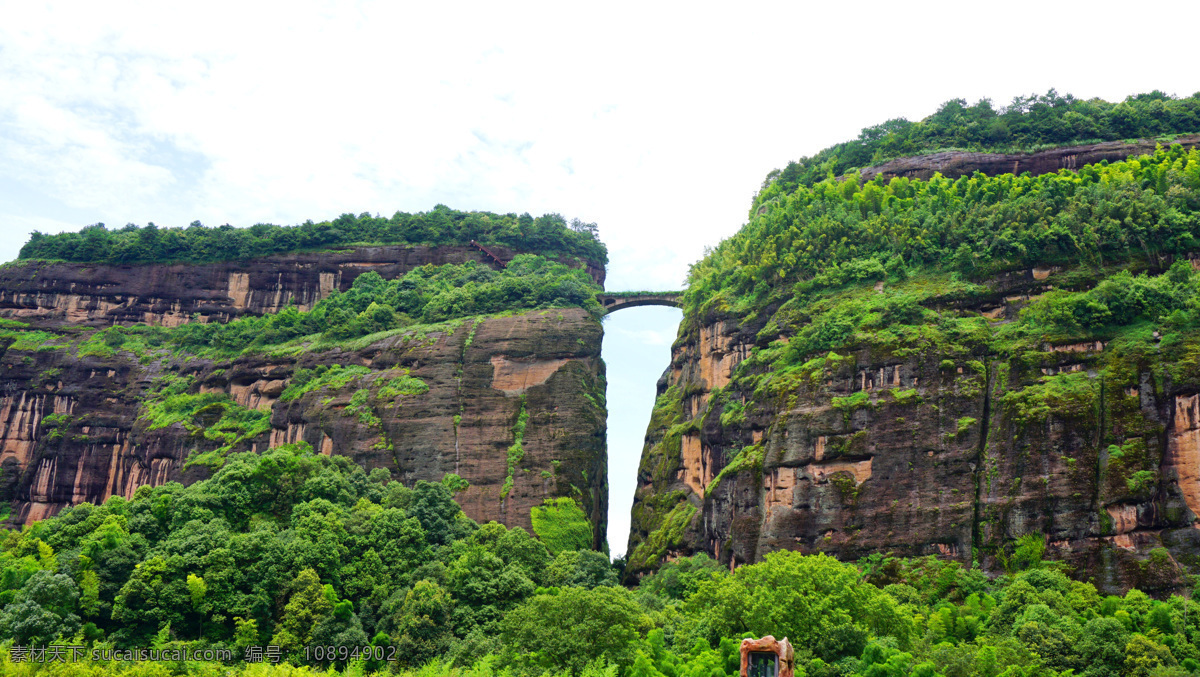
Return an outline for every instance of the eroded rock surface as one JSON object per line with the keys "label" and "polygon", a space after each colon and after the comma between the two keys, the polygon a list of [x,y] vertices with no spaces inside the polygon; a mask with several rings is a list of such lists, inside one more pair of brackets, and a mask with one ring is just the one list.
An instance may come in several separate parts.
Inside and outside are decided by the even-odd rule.
{"label": "eroded rock surface", "polygon": [[[192,264],[111,266],[61,262],[17,261],[0,268],[0,318],[9,318],[52,329],[68,325],[101,327],[116,324],[144,324],[174,326],[193,320],[223,322],[243,315],[273,313],[291,304],[304,311],[336,290],[347,291],[357,276],[372,269],[388,280],[424,265],[460,264],[471,260],[495,266],[495,262],[478,248],[466,246],[398,246],[354,247],[332,252],[301,252],[244,261]],[[603,285],[604,268],[591,264],[582,264],[597,283]],[[504,247],[488,247],[504,262],[517,253]]]}
{"label": "eroded rock surface", "polygon": [[880,165],[863,169],[859,174],[867,181],[880,174],[887,179],[895,177],[905,177],[917,179],[930,179],[936,172],[953,179],[979,171],[989,175],[1009,173],[1019,175],[1028,171],[1035,175],[1053,172],[1063,169],[1076,170],[1086,165],[1103,161],[1114,162],[1125,160],[1130,156],[1153,153],[1158,144],[1177,143],[1188,149],[1200,145],[1200,135],[1179,135],[1168,143],[1159,142],[1153,139],[1144,139],[1133,142],[1117,141],[1051,149],[1030,153],[1007,154],[958,151],[947,151],[896,159]]}
{"label": "eroded rock surface", "polygon": [[[457,473],[471,484],[458,498],[469,517],[530,528],[530,509],[549,497],[574,496],[593,519],[596,548],[602,546],[607,512],[604,383],[600,323],[577,307],[466,319],[413,332],[396,334],[363,347],[327,349],[277,357],[261,353],[230,360],[197,359],[160,353],[137,355],[121,350],[110,356],[77,355],[72,348],[0,350],[0,500],[11,501],[10,524],[23,524],[52,515],[68,505],[132,496],[139,486],[194,481],[210,475],[211,453],[222,444],[204,436],[205,417],[153,429],[145,408],[167,382],[188,381],[187,393],[224,395],[237,407],[269,415],[269,430],[234,444],[228,451],[260,450],[276,445],[305,441],[320,453],[347,455],[368,470],[382,467],[407,484]],[[14,264],[0,271],[0,315],[58,330],[142,322],[167,325],[189,321],[196,312],[202,321],[221,321],[243,314],[271,313],[289,304],[308,307],[370,269],[390,278],[427,263],[455,263],[478,258],[478,251],[460,247],[376,247],[332,254],[297,254],[250,262],[179,266],[94,267],[57,263]],[[286,401],[284,394],[299,370],[324,366],[367,368],[342,388],[321,387]],[[379,392],[395,379],[418,379],[428,390],[385,397]],[[522,409],[527,416],[520,459],[512,460],[509,452]]]}
{"label": "eroded rock surface", "polygon": [[[765,367],[747,358],[777,337],[763,335],[768,315],[743,325],[720,317],[681,335],[662,380],[640,467],[629,547],[631,573],[645,572],[670,558],[705,551],[729,566],[758,561],[774,550],[828,553],[849,561],[877,552],[909,556],[937,555],[1001,572],[1016,539],[1031,533],[1043,536],[1048,557],[1066,560],[1103,590],[1118,592],[1131,587],[1162,592],[1176,589],[1200,559],[1200,383],[1172,380],[1154,359],[1113,363],[1112,347],[1102,342],[1044,344],[1037,355],[1003,356],[985,341],[962,344],[952,350],[932,344],[885,347],[865,343],[809,364],[788,380],[758,381]],[[990,292],[972,297],[927,300],[928,306],[987,317],[995,328],[1015,319],[1021,307],[1055,285],[1056,277],[1030,269],[985,281]],[[1043,378],[1071,374],[1075,390],[1051,397],[1045,414],[1023,416],[1017,404],[1022,396],[1042,397]],[[686,525],[671,522],[690,514]]]}

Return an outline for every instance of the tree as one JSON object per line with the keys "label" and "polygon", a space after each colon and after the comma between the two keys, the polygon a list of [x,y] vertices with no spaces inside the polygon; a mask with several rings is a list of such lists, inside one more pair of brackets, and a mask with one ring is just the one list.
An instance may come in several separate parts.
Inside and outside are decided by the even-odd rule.
{"label": "tree", "polygon": [[1084,670],[1081,674],[1087,677],[1117,677],[1124,665],[1128,632],[1118,620],[1107,616],[1090,620],[1084,627],[1076,648],[1083,661]]}
{"label": "tree", "polygon": [[80,628],[80,619],[75,613],[80,590],[68,575],[47,570],[41,570],[34,573],[9,605],[5,606],[0,616],[0,636],[13,638],[14,643],[22,645],[46,645],[60,636],[71,636]]}
{"label": "tree", "polygon": [[634,658],[635,640],[653,625],[634,600],[630,592],[621,587],[599,587],[594,589],[566,588],[555,594],[539,594],[509,613],[503,621],[501,636],[509,663],[539,670],[568,670],[577,675],[590,663],[598,659],[604,659],[623,667],[631,665]]}
{"label": "tree", "polygon": [[598,239],[598,227],[596,223],[589,223],[583,222],[577,218],[573,218],[570,223],[571,230],[575,232],[585,234],[594,239]]}
{"label": "tree", "polygon": [[1125,656],[1123,677],[1148,677],[1155,672],[1155,668],[1174,667],[1177,663],[1169,648],[1141,634],[1134,634],[1125,647]]}
{"label": "tree", "polygon": [[144,643],[161,628],[168,625],[177,626],[182,624],[184,611],[188,606],[189,593],[183,580],[178,579],[176,572],[179,556],[168,558],[158,555],[139,563],[114,600],[112,619],[120,624],[119,636],[130,644]]}
{"label": "tree", "polygon": [[188,574],[186,580],[187,589],[188,588],[193,610],[200,614],[204,613],[207,607],[205,597],[208,589],[203,577],[197,576],[193,574]]}
{"label": "tree", "polygon": [[485,626],[498,620],[503,612],[533,593],[536,588],[518,564],[508,564],[483,546],[477,545],[470,547],[449,566],[447,573],[447,586],[460,606],[456,610],[456,630],[464,635],[476,626]]}
{"label": "tree", "polygon": [[639,585],[639,589],[667,598],[681,601],[687,599],[698,587],[704,581],[727,572],[722,566],[705,553],[696,553],[691,556],[669,562],[661,566],[655,573],[642,579]]}
{"label": "tree", "polygon": [[400,662],[404,665],[415,667],[420,666],[442,653],[448,648],[451,637],[449,622],[453,602],[448,592],[434,582],[423,580],[417,582],[407,595],[398,615],[394,620],[396,630],[394,635]]}
{"label": "tree", "polygon": [[296,655],[303,646],[310,644],[313,630],[318,623],[333,610],[333,604],[328,598],[314,569],[306,568],[299,573],[292,583],[290,598],[270,643],[281,647],[286,654]]}
{"label": "tree", "polygon": [[508,528],[496,522],[490,522],[481,526],[470,537],[470,543],[482,546],[498,557],[507,565],[516,565],[526,577],[533,581],[543,581],[545,571],[550,561],[550,555],[545,545],[532,537],[521,527]]}
{"label": "tree", "polygon": [[834,627],[849,624],[858,626],[878,636],[891,635],[904,646],[913,630],[913,621],[909,613],[900,608],[893,598],[871,585],[861,581],[858,569],[823,554],[808,556],[786,551],[769,553],[761,563],[741,567],[732,575],[703,581],[683,608],[709,624],[712,639],[736,636],[748,631],[759,637],[769,634],[779,637],[788,636],[796,646],[813,646]]}
{"label": "tree", "polygon": [[409,515],[418,519],[431,543],[442,544],[447,543],[455,537],[457,516],[461,513],[461,507],[454,501],[452,490],[440,483],[418,481],[415,486],[409,509]]}
{"label": "tree", "polygon": [[607,556],[602,553],[591,550],[568,550],[559,553],[546,570],[545,583],[551,586],[570,586],[592,588],[599,586],[614,586],[618,584],[617,572],[613,568]]}

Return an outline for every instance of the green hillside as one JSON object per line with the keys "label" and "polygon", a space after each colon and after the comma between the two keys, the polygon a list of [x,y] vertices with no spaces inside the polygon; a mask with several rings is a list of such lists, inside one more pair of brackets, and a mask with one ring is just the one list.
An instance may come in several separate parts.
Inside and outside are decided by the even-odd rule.
{"label": "green hillside", "polygon": [[1046,147],[1200,132],[1200,92],[1186,98],[1176,98],[1158,91],[1130,96],[1118,104],[1096,99],[1083,100],[1051,90],[1044,95],[1017,97],[1007,106],[996,108],[991,100],[983,99],[971,105],[964,99],[954,99],[943,104],[933,115],[916,122],[898,118],[864,129],[857,139],[839,144],[788,164],[785,169],[772,172],[763,183],[764,191],[777,184],[781,192],[790,193],[798,186],[810,186],[830,176],[835,176],[900,157],[950,149],[989,152],[1025,152]]}
{"label": "green hillside", "polygon": [[774,187],[760,196],[755,214],[741,230],[692,267],[684,301],[689,322],[696,322],[709,310],[745,314],[785,299],[797,303],[808,295],[849,284],[892,278],[905,279],[920,271],[932,271],[972,278],[1039,265],[1083,265],[1095,269],[1136,260],[1148,266],[1161,266],[1173,256],[1200,249],[1200,152],[1173,146],[1149,156],[1036,176],[971,176],[952,180],[938,177],[928,181],[878,177],[868,182],[828,179],[784,193]]}

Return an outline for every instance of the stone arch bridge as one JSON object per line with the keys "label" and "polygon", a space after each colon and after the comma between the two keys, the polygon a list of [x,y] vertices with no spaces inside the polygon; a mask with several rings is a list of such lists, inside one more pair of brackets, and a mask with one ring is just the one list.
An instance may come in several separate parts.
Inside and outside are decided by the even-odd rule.
{"label": "stone arch bridge", "polygon": [[645,291],[638,292],[605,292],[597,295],[597,299],[608,313],[629,307],[653,305],[675,307],[681,307],[682,291],[649,292]]}

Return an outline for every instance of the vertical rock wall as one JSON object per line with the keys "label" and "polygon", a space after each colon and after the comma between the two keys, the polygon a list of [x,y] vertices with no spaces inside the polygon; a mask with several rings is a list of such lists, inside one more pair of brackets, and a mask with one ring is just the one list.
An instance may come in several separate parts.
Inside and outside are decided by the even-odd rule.
{"label": "vertical rock wall", "polygon": [[[935,555],[1002,571],[1016,539],[1032,533],[1043,537],[1049,557],[1067,560],[1104,590],[1117,591],[1133,586],[1152,591],[1174,589],[1200,562],[1200,382],[1174,380],[1153,354],[1128,357],[1099,342],[1043,346],[1038,354],[1006,355],[986,336],[950,343],[925,342],[887,347],[865,343],[814,359],[786,376],[759,379],[769,368],[749,357],[778,337],[761,335],[771,313],[745,324],[717,317],[681,334],[662,380],[641,463],[629,547],[629,570],[634,576],[676,556],[705,551],[729,566],[756,561],[775,549],[822,552],[850,560],[878,552],[906,556]],[[988,281],[990,292],[967,302],[952,297],[927,301],[941,312],[986,317],[994,329],[1015,318],[1022,305],[1052,285],[1051,271],[1033,270]],[[1049,392],[1046,378],[1061,375],[1070,390]]]}
{"label": "vertical rock wall", "polygon": [[[273,313],[291,304],[304,311],[336,290],[347,290],[358,275],[371,269],[390,280],[422,265],[460,264],[470,260],[495,266],[491,258],[473,246],[402,246],[357,247],[329,252],[303,252],[243,261],[189,264],[111,266],[61,262],[17,261],[0,268],[0,318],[16,319],[49,328],[141,323],[174,327],[198,316],[200,321],[226,321],[240,316]],[[585,262],[586,270],[603,286],[604,268]],[[504,247],[488,247],[504,262],[518,253]]]}
{"label": "vertical rock wall", "polygon": [[[67,505],[132,496],[139,486],[200,479],[211,474],[211,452],[222,444],[205,436],[206,416],[153,429],[145,407],[167,383],[189,382],[188,392],[225,395],[238,407],[268,413],[270,430],[237,443],[227,451],[260,450],[273,445],[304,442],[320,453],[346,455],[367,469],[383,468],[408,484],[457,472],[471,485],[459,498],[469,517],[531,528],[530,509],[550,497],[573,496],[593,519],[594,546],[603,547],[607,509],[604,383],[600,323],[577,307],[473,318],[392,336],[359,348],[344,347],[277,357],[261,354],[216,361],[154,351],[140,356],[121,350],[110,356],[80,355],[71,347],[5,345],[0,354],[0,500],[10,505],[9,524],[22,524],[52,515]],[[120,323],[177,324],[200,312],[200,321],[219,321],[247,313],[268,313],[290,304],[309,306],[336,289],[346,289],[364,269],[394,277],[425,263],[457,263],[477,256],[468,248],[380,247],[328,255],[289,255],[256,262],[184,266],[101,267],[37,263],[9,265],[0,274],[0,315],[61,331]],[[298,371],[323,366],[366,367],[343,387],[316,389],[288,402],[280,399]],[[417,378],[428,390],[415,394],[379,395],[390,379]],[[522,409],[528,417],[519,459],[510,454]]]}

